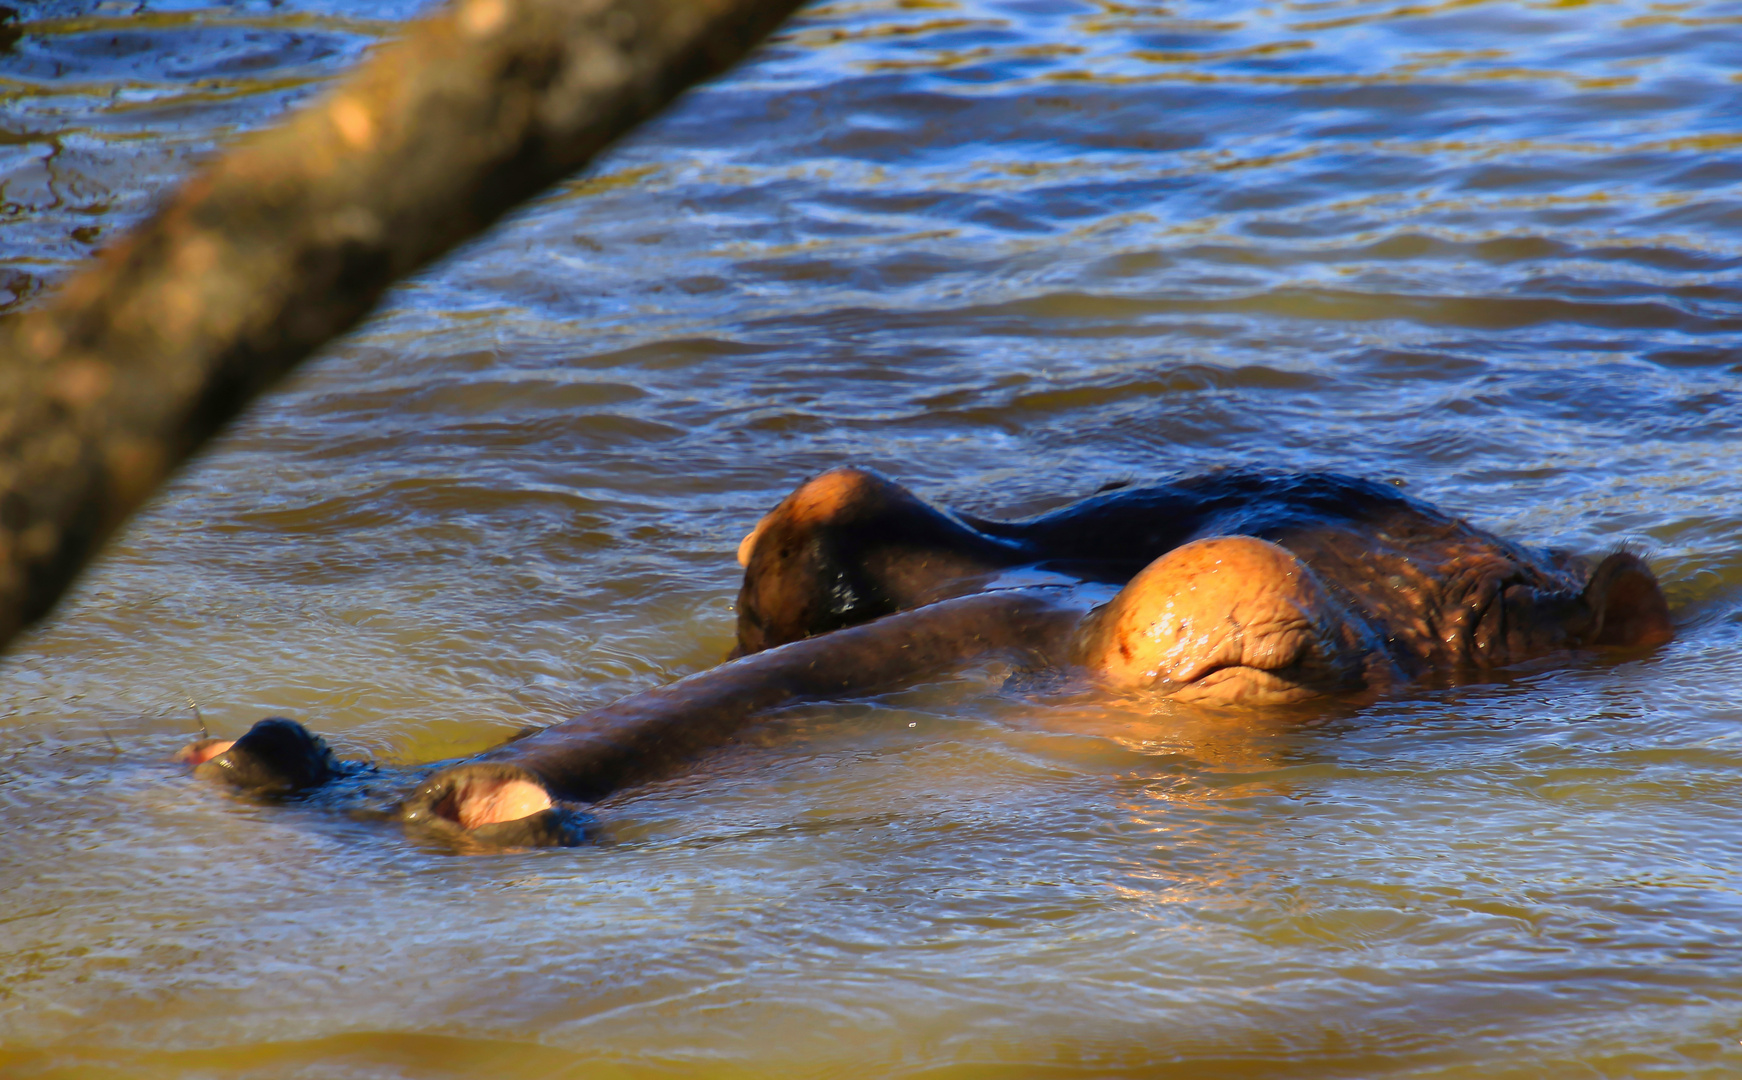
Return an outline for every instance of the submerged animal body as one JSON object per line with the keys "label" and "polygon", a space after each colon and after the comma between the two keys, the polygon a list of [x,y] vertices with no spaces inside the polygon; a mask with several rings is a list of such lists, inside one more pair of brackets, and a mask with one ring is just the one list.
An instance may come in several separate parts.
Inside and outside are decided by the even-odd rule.
{"label": "submerged animal body", "polygon": [[[806,482],[758,524],[739,549],[746,573],[739,597],[738,650],[749,653],[979,589],[1011,568],[1030,566],[1078,578],[1127,586],[1119,598],[1085,628],[1074,658],[1124,683],[1177,691],[1199,680],[1180,678],[1194,662],[1214,675],[1238,635],[1242,652],[1265,653],[1264,636],[1321,639],[1319,671],[1305,671],[1311,686],[1335,689],[1417,677],[1430,671],[1471,674],[1575,646],[1648,644],[1669,637],[1668,613],[1655,579],[1639,557],[1620,551],[1599,562],[1507,541],[1384,484],[1328,473],[1281,475],[1231,469],[1151,487],[1106,492],[1039,517],[1003,522],[941,510],[872,471],[842,467]],[[1314,663],[1298,646],[1270,648],[1269,671]],[[1147,651],[1175,657],[1161,672],[1132,659]],[[1203,700],[1240,700],[1239,687],[1223,678],[1224,693],[1187,695]],[[1206,656],[1187,657],[1195,634]]]}
{"label": "submerged animal body", "polygon": [[[1104,684],[1206,705],[1265,705],[1341,693],[1386,691],[1432,670],[1468,675],[1563,648],[1653,644],[1671,634],[1667,609],[1655,579],[1639,557],[1621,551],[1598,562],[1514,544],[1382,485],[1333,474],[1277,475],[1235,471],[1103,494],[1036,518],[1000,522],[941,510],[873,471],[842,467],[808,481],[765,516],[742,542],[737,658],[458,762],[413,774],[398,815],[409,825],[495,846],[575,842],[574,807],[687,761],[772,711],[798,703],[881,692],[936,677],[991,655],[1010,656],[1027,667],[1071,669]],[[267,720],[234,744],[206,741],[183,753],[198,775],[273,794],[315,788],[347,773],[319,740],[288,720]],[[1046,585],[1010,585],[1012,569],[1047,570]]]}

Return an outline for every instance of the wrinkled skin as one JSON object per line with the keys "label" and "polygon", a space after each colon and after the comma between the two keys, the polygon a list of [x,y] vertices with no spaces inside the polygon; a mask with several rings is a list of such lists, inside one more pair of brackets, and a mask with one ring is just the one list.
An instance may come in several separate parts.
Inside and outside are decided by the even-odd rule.
{"label": "wrinkled skin", "polygon": [[1193,541],[1158,558],[1080,625],[1072,661],[1115,687],[1148,691],[1195,704],[1252,705],[1293,703],[1324,694],[1385,687],[1396,681],[1396,668],[1369,626],[1332,598],[1314,573],[1285,548],[1253,537],[1222,537]]}
{"label": "wrinkled skin", "polygon": [[1205,704],[1264,704],[1397,683],[1432,671],[1471,674],[1571,647],[1653,645],[1671,636],[1668,611],[1654,577],[1641,559],[1623,551],[1593,567],[1586,559],[1513,544],[1402,494],[1394,487],[1332,474],[1275,475],[1227,470],[1156,487],[1102,494],[1039,517],[1006,523],[940,511],[873,471],[842,467],[808,481],[757,524],[738,549],[746,573],[739,597],[738,651],[746,654],[982,588],[999,573],[1024,565],[1126,586],[1117,599],[1084,623],[1073,659],[1118,687],[1149,689]]}
{"label": "wrinkled skin", "polygon": [[[872,472],[847,467],[809,480],[759,523],[738,548],[746,572],[739,598],[738,658],[444,767],[397,774],[336,760],[321,740],[290,720],[266,719],[235,743],[205,739],[182,752],[197,774],[252,793],[298,798],[358,777],[407,789],[395,814],[402,822],[469,848],[580,843],[584,833],[580,805],[685,762],[770,712],[798,703],[864,695],[913,684],[993,655],[1033,668],[1074,668],[1111,687],[1210,705],[1267,705],[1337,694],[1384,691],[1430,671],[1469,675],[1561,649],[1656,644],[1672,632],[1663,596],[1643,560],[1620,552],[1598,562],[1514,545],[1380,485],[1329,474],[1278,476],[1229,471],[1157,487],[1103,494],[1038,518],[1003,523],[946,513]],[[1081,588],[1063,586],[1001,587],[996,578],[1022,566],[1120,588],[1110,601],[1092,609]]]}

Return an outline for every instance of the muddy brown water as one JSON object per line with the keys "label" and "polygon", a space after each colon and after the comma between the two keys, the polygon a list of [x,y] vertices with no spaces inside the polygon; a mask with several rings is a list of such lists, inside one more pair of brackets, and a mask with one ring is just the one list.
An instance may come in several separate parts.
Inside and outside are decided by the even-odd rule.
{"label": "muddy brown water", "polygon": [[[598,166],[393,296],[386,311],[257,408],[138,519],[58,616],[0,666],[0,1077],[1720,1077],[1742,1067],[1742,423],[1735,352],[1742,339],[1742,3],[865,1],[813,7],[747,68],[693,95]],[[1645,657],[1578,657],[1308,716],[1220,716],[1010,694],[996,668],[879,699],[795,710],[679,776],[599,806],[603,842],[584,849],[456,858],[377,823],[237,801],[194,784],[163,759],[201,727],[232,735],[268,712],[303,718],[348,754],[404,763],[453,755],[711,664],[730,644],[737,538],[795,482],[841,461],[874,465],[936,499],[989,515],[1036,511],[1116,482],[1239,464],[1383,476],[1512,536],[1595,551],[1635,544],[1669,583],[1681,637]],[[396,29],[415,4],[294,0],[216,5],[29,3],[0,62],[0,299],[23,305],[129,222],[210,146],[276,116]]]}

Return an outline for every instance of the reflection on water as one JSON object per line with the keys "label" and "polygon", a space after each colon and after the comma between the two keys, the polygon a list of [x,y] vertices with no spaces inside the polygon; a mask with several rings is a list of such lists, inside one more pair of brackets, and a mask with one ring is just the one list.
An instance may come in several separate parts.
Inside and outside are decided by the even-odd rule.
{"label": "reflection on water", "polygon": [[[264,404],[140,519],[57,622],[28,639],[0,670],[0,1075],[69,1076],[1722,1076],[1742,1065],[1742,750],[1737,335],[1742,328],[1742,135],[1734,108],[1742,4],[872,0],[814,7],[749,67],[706,90],[492,237],[395,294],[391,309]],[[1383,476],[1524,540],[1591,550],[1638,544],[1666,577],[1683,633],[1654,656],[1535,665],[1492,682],[1289,716],[1209,716],[1003,689],[1000,672],[780,717],[686,775],[610,800],[599,847],[457,860],[368,822],[240,803],[192,785],[161,759],[203,725],[229,735],[270,711],[305,718],[348,752],[395,762],[447,756],[712,663],[730,643],[737,538],[805,475],[845,460],[870,464],[976,513],[1031,513],[1114,482],[1239,463]],[[0,56],[0,302],[23,304],[129,221],[209,146],[277,115],[412,14],[413,2],[32,3]]]}

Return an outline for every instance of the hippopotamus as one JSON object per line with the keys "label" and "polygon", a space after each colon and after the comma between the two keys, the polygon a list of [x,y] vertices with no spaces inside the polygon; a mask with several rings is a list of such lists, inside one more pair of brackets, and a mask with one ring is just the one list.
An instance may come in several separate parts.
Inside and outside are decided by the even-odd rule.
{"label": "hippopotamus", "polygon": [[[1113,691],[1224,709],[1266,707],[1326,697],[1391,693],[1432,673],[1463,679],[1558,651],[1649,647],[1670,639],[1672,622],[1659,585],[1643,558],[1622,549],[1598,560],[1510,542],[1404,494],[1397,486],[1330,473],[1282,474],[1230,469],[1153,486],[1109,490],[1044,515],[1005,522],[944,510],[871,470],[846,466],[808,480],[759,521],[740,544],[737,641],[728,662],[459,761],[410,774],[396,815],[409,825],[470,842],[514,846],[577,842],[586,803],[687,760],[769,712],[792,704],[875,693],[929,679],[992,656],[1007,656],[1023,668],[1063,671]],[[197,774],[256,793],[301,796],[369,767],[336,760],[321,739],[291,721],[273,717],[233,743],[209,739],[182,752]]]}

